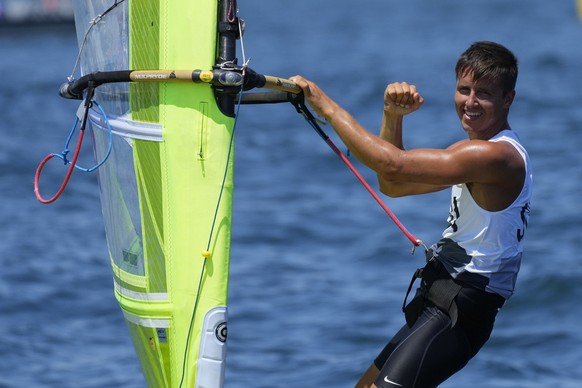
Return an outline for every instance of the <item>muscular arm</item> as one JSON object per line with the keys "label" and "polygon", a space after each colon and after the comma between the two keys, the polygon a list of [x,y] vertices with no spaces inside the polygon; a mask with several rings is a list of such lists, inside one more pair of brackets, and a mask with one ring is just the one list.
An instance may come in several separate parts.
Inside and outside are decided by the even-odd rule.
{"label": "muscular arm", "polygon": [[[385,115],[380,136],[373,135],[362,127],[351,115],[326,95],[314,84],[297,76],[294,81],[303,89],[307,100],[317,113],[329,121],[344,143],[361,162],[377,173],[383,193],[394,196],[418,194],[437,191],[455,184],[468,182],[504,189],[515,186],[515,172],[523,168],[523,163],[511,145],[500,142],[495,143],[482,140],[465,140],[457,143],[446,149],[416,149],[407,151],[402,149],[402,117],[392,111]],[[410,106],[406,102],[397,101],[398,109],[411,110]]]}
{"label": "muscular arm", "polygon": [[[407,94],[403,91],[403,87],[410,88],[408,84],[404,83],[402,84],[392,84],[387,87],[384,97],[384,109],[379,137],[401,150],[405,150],[402,138],[403,115],[411,113],[423,104],[423,100],[414,87]],[[428,193],[438,191],[450,187],[447,185],[438,185],[415,182],[400,182],[387,179],[387,177],[378,172],[377,176],[380,190],[385,194],[390,196],[395,197]],[[404,103],[401,99],[407,99]]]}

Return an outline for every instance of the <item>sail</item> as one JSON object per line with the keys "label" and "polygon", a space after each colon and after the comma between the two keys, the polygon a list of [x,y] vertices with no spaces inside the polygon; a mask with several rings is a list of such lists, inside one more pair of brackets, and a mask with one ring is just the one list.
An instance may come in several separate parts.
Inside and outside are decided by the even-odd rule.
{"label": "sail", "polygon": [[[98,169],[101,203],[113,276],[114,292],[125,317],[148,387],[219,387],[223,385],[226,350],[227,299],[233,186],[232,152],[233,118],[222,113],[208,84],[154,83],[112,83],[97,87],[94,99],[104,111],[91,109],[90,118],[96,160],[102,160],[110,146],[109,127],[112,132],[112,150],[107,162]],[[98,71],[189,68],[211,69],[217,58],[218,0],[154,0],[144,1],[78,0],[73,3],[80,54],[81,75]]]}

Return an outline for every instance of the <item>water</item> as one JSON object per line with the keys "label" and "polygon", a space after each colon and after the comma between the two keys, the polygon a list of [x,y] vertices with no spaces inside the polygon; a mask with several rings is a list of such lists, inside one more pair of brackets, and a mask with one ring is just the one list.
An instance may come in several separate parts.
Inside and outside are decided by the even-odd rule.
{"label": "water", "polygon": [[[452,106],[453,67],[459,53],[475,40],[497,40],[513,49],[521,63],[517,97],[509,119],[531,154],[535,175],[533,210],[517,292],[499,316],[491,340],[471,363],[442,387],[578,387],[581,382],[582,335],[579,330],[582,271],[578,246],[582,217],[578,204],[582,193],[582,109],[582,22],[576,18],[574,1],[513,0],[439,1],[360,1],[274,2],[240,0],[239,9],[247,24],[245,50],[255,71],[286,77],[299,73],[314,80],[374,132],[379,124],[383,88],[387,82],[402,80],[417,84],[427,102],[405,122],[406,142],[409,147],[445,146],[463,137]],[[404,322],[399,308],[412,271],[422,263],[422,254],[410,255],[408,243],[361,187],[290,105],[241,108],[237,131],[227,387],[351,387],[392,333]],[[143,381],[122,315],[115,301],[95,177],[76,172],[63,198],[48,207],[35,200],[32,185],[35,168],[47,152],[61,152],[76,110],[76,103],[57,98],[56,89],[70,72],[76,56],[73,28],[0,30],[1,73],[0,94],[0,178],[2,236],[0,243],[0,387],[144,387]],[[386,201],[411,231],[429,243],[438,237],[449,209],[447,192]],[[61,178],[65,170],[55,162],[44,174],[46,191]]]}

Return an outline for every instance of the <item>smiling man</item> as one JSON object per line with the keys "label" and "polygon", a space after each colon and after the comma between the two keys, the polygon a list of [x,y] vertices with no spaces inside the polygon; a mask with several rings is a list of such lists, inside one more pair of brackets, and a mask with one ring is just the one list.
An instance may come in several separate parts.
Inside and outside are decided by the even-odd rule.
{"label": "smiling man", "polygon": [[523,239],[529,216],[532,182],[532,174],[528,155],[508,121],[508,114],[514,99],[518,70],[517,59],[508,49],[494,42],[476,42],[460,56],[456,66],[455,105],[462,127],[469,137],[444,149],[423,149],[405,150],[402,139],[403,117],[417,110],[425,102],[413,84],[395,83],[388,85],[384,94],[384,112],[379,136],[372,135],[315,84],[299,76],[292,79],[303,90],[306,99],[316,112],[328,121],[354,155],[363,163],[377,173],[380,188],[383,193],[394,197],[427,193],[451,188],[451,202],[447,228],[442,232],[442,237],[427,253],[427,265],[416,272],[413,278],[421,277],[421,285],[412,301],[405,308],[406,324],[388,343],[359,381],[356,387],[435,387],[465,366],[477,353],[489,338],[498,311],[513,293],[523,250]]}

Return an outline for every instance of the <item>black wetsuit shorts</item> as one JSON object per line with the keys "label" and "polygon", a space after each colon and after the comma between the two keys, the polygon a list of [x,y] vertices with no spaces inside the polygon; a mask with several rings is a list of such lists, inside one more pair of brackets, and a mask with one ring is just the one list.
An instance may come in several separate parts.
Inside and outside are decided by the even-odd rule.
{"label": "black wetsuit shorts", "polygon": [[396,387],[435,387],[465,366],[470,359],[475,356],[488,339],[492,331],[496,315],[504,301],[502,297],[468,286],[463,286],[455,297],[458,317],[453,326],[449,314],[429,300],[424,300],[422,311],[411,327],[405,325],[390,341],[376,358],[375,363],[380,372],[375,382],[376,386],[381,388]]}

